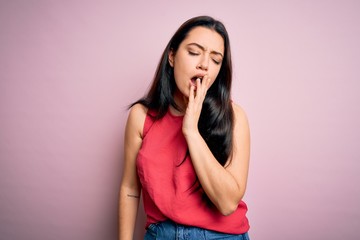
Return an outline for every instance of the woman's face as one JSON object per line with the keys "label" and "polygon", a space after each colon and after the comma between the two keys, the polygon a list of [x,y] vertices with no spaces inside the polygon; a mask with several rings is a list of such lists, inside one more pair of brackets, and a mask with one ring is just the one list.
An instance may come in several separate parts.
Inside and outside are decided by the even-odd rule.
{"label": "woman's face", "polygon": [[203,27],[202,26],[193,28],[179,46],[177,52],[170,51],[169,58],[169,63],[174,69],[174,75],[177,89],[175,94],[182,94],[185,98],[189,98],[190,88],[191,85],[196,85],[196,78],[201,78],[207,75],[210,79],[212,85],[215,80],[220,70],[224,54],[224,41],[221,35],[214,30]]}

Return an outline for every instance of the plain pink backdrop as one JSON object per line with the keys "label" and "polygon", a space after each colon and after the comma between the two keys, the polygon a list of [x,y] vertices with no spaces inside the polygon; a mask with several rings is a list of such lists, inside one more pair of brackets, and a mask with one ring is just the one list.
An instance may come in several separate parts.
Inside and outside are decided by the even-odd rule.
{"label": "plain pink backdrop", "polygon": [[[0,239],[8,240],[35,239],[54,240],[62,239],[117,240],[117,198],[123,160],[123,137],[128,105],[143,95],[148,88],[161,53],[170,38],[179,25],[190,17],[204,14],[213,16],[225,22],[230,35],[234,64],[233,99],[247,110],[252,132],[252,151],[249,181],[245,200],[249,206],[250,234],[253,240],[340,239],[359,239],[360,217],[360,149],[360,73],[360,2],[355,0],[303,1],[183,1],[176,3],[169,1],[14,1],[0,1]],[[140,208],[135,239],[143,239],[144,209]]]}

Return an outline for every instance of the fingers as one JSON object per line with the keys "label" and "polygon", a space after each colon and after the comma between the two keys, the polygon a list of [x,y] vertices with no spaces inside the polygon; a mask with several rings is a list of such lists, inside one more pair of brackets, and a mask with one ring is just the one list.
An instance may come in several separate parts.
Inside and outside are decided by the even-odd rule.
{"label": "fingers", "polygon": [[195,85],[191,84],[190,86],[190,90],[188,102],[188,107],[194,106],[194,104],[197,105],[202,105],[203,102],[205,98],[207,91],[211,84],[211,80],[209,76],[208,75],[204,75],[206,76],[203,76],[202,80],[199,78],[196,79]]}
{"label": "fingers", "polygon": [[201,85],[201,80],[202,79],[198,78],[196,80],[196,96],[199,96],[199,94],[201,91],[202,83]]}
{"label": "fingers", "polygon": [[206,75],[202,79],[198,78],[195,83],[190,85],[190,89],[187,106],[184,119],[183,128],[184,129],[196,129],[201,113],[202,107],[206,94],[211,82],[210,78]]}
{"label": "fingers", "polygon": [[203,76],[202,80],[199,78],[197,78],[196,83],[196,94],[195,98],[197,97],[201,97],[202,101],[206,94],[208,89],[210,86],[211,81],[209,76],[208,75],[204,75],[206,76]]}
{"label": "fingers", "polygon": [[189,102],[193,102],[193,100],[195,97],[195,88],[192,84],[190,87]]}
{"label": "fingers", "polygon": [[202,84],[206,89],[207,91],[210,86],[211,80],[209,76],[207,75],[205,75],[202,80]]}

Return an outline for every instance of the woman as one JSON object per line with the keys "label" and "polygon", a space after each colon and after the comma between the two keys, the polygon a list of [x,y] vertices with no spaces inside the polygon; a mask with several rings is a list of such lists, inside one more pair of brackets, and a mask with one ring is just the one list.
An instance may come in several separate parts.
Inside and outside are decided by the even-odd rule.
{"label": "woman", "polygon": [[120,240],[132,239],[141,190],[147,219],[145,239],[248,239],[249,224],[246,216],[247,206],[242,200],[245,192],[248,173],[250,141],[248,123],[244,111],[230,99],[232,75],[232,65],[228,34],[222,23],[207,16],[199,16],[186,21],[176,32],[164,50],[150,89],[145,97],[132,104],[126,125],[125,136],[125,159],[120,194],[119,218],[120,222]]}

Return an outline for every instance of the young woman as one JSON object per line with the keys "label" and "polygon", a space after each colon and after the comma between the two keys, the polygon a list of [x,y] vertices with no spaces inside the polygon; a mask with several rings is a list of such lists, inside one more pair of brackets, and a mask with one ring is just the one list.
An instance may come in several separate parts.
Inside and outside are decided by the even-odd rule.
{"label": "young woman", "polygon": [[247,119],[243,110],[231,100],[230,93],[232,78],[232,68],[229,38],[226,29],[222,23],[208,16],[199,16],[186,21],[176,32],[164,50],[150,89],[145,97],[132,104],[126,125],[125,136],[125,160],[120,191],[119,221],[120,223],[120,240],[132,239],[136,220],[139,199],[142,191],[144,207],[147,217],[145,239],[248,239],[249,224],[246,216],[247,208],[242,199],[246,189],[249,161],[250,137]]}

